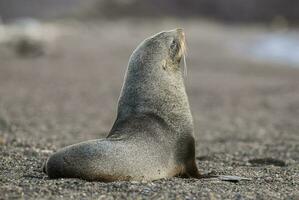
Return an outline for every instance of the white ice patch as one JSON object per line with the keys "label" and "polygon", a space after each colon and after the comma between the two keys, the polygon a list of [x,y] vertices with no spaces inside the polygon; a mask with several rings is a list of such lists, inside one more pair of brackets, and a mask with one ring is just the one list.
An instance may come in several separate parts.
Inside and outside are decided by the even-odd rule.
{"label": "white ice patch", "polygon": [[21,37],[27,37],[27,38],[39,41],[49,42],[50,43],[56,40],[56,39],[60,34],[59,30],[58,29],[55,25],[42,23],[37,20],[29,18],[27,19],[21,19],[11,24],[2,24],[0,20],[0,44],[10,42],[15,40],[16,38]]}
{"label": "white ice patch", "polygon": [[280,63],[285,64],[289,64],[294,65],[299,67],[299,34],[297,33],[286,33],[284,34],[269,34],[265,35],[256,41],[250,48],[249,53],[256,58],[261,60]]}

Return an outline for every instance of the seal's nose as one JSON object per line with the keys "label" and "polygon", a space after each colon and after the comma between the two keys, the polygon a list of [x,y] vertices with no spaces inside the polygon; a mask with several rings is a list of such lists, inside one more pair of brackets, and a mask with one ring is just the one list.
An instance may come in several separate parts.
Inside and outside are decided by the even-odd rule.
{"label": "seal's nose", "polygon": [[184,32],[183,28],[177,28],[176,30],[178,34],[184,34]]}
{"label": "seal's nose", "polygon": [[185,34],[183,29],[181,28],[177,28],[176,31],[179,37],[184,40],[185,38]]}
{"label": "seal's nose", "polygon": [[179,33],[183,33],[183,28],[178,28],[175,30]]}

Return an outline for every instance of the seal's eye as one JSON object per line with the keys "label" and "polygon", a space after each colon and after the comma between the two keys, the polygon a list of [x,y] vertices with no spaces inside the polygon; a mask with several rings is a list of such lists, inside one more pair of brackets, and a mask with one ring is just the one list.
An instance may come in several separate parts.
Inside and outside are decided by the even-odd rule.
{"label": "seal's eye", "polygon": [[170,47],[173,51],[177,51],[178,49],[178,42],[177,44],[176,40],[173,40],[170,46]]}

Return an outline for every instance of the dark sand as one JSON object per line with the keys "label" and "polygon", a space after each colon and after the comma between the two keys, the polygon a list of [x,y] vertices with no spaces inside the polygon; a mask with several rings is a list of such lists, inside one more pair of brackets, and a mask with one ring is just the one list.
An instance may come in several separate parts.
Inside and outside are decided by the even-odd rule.
{"label": "dark sand", "polygon": [[[30,58],[23,58],[12,53],[10,47],[0,45],[0,199],[150,199],[299,199],[299,69],[293,68],[278,64],[264,63],[252,60],[226,47],[235,41],[249,42],[257,35],[266,31],[261,28],[228,27],[207,23],[174,21],[154,23],[123,22],[110,23],[68,24],[56,41],[46,45],[46,54],[40,57]],[[132,51],[142,39],[158,31],[176,27],[185,27],[189,46],[188,65],[188,75],[186,79],[186,86],[194,116],[197,163],[202,173],[213,172],[217,174],[234,175],[252,178],[252,181],[242,181],[237,183],[223,182],[216,179],[201,180],[174,178],[149,182],[116,182],[112,183],[88,182],[77,179],[67,179],[49,180],[41,170],[42,164],[51,153],[63,146],[86,140],[105,137],[109,131],[115,117],[117,102],[127,62]]]}

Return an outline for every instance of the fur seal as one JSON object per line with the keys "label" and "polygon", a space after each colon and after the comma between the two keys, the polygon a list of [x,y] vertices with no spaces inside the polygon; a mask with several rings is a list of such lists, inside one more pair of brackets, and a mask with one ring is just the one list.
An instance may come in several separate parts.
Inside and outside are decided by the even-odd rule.
{"label": "fur seal", "polygon": [[202,178],[219,177],[217,176],[200,176],[195,161],[195,149],[193,121],[185,89],[182,71],[180,67],[180,62],[185,52],[185,36],[182,28],[169,31],[164,31],[146,39],[136,48],[130,58],[118,104],[118,110],[117,117],[111,130],[106,138],[88,141],[66,147],[51,155],[44,165],[43,170],[50,178],[78,178],[93,181],[102,181],[107,182],[121,180],[153,180],[177,176],[186,177]]}

